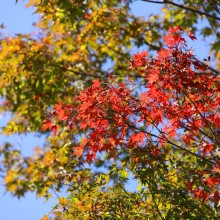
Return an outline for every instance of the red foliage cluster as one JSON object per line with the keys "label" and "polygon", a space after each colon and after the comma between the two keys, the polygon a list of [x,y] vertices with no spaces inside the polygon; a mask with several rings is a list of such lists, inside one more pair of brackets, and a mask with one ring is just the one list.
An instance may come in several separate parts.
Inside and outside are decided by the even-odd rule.
{"label": "red foliage cluster", "polygon": [[[87,162],[95,159],[97,152],[108,152],[113,149],[142,147],[156,143],[151,153],[158,156],[162,153],[162,148],[169,144],[212,164],[213,170],[199,175],[204,184],[210,188],[214,188],[219,185],[220,178],[219,173],[220,167],[219,156],[214,156],[220,147],[220,114],[219,110],[220,102],[220,85],[219,78],[210,71],[208,67],[195,59],[191,50],[185,49],[187,45],[181,28],[171,28],[169,33],[164,39],[166,47],[161,49],[157,54],[157,58],[148,58],[146,51],[134,55],[134,59],[130,61],[130,65],[129,69],[139,71],[142,76],[144,69],[146,83],[144,91],[135,96],[125,83],[115,86],[111,84],[103,86],[99,80],[95,80],[92,86],[82,92],[79,96],[75,97],[71,105],[63,106],[61,102],[55,107],[54,111],[44,124],[44,129],[54,130],[56,134],[57,127],[52,122],[52,120],[63,121],[68,125],[70,129],[77,129],[83,132],[85,135],[75,149],[75,154],[80,157],[84,152]],[[188,189],[195,197],[205,200],[209,198],[216,202],[219,201],[219,193],[217,190],[212,194],[208,194],[202,187],[193,187],[193,182],[188,182]],[[191,152],[189,146],[197,146],[197,152]],[[190,31],[188,35],[192,40],[197,39]]]}

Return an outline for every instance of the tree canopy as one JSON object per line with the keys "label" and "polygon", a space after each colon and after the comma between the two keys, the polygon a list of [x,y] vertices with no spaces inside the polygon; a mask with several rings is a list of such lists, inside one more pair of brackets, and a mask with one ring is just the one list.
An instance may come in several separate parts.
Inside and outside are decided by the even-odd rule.
{"label": "tree canopy", "polygon": [[[219,78],[220,64],[220,5],[218,0],[152,1],[143,0],[145,7],[155,3],[162,6],[160,14],[153,14],[148,18],[135,15],[131,12],[132,1],[60,0],[30,0],[26,7],[34,7],[41,17],[40,21],[35,24],[38,29],[37,34],[19,34],[14,37],[2,36],[0,45],[0,91],[2,102],[0,107],[1,113],[11,113],[12,116],[7,125],[3,127],[1,133],[6,135],[35,133],[46,138],[44,147],[35,147],[34,155],[25,156],[11,142],[5,142],[0,149],[2,162],[0,167],[4,182],[7,191],[18,197],[24,196],[26,192],[33,191],[39,196],[47,198],[56,197],[59,203],[41,219],[202,219],[216,219],[220,218],[219,207],[220,195],[219,191],[220,171],[219,151],[220,143],[220,82]],[[187,41],[196,41],[198,36],[202,37],[210,49],[210,55],[201,60],[195,57],[193,50],[188,45]],[[139,185],[135,191],[130,190],[128,186],[135,182]],[[141,51],[136,54],[131,54],[134,47]]]}

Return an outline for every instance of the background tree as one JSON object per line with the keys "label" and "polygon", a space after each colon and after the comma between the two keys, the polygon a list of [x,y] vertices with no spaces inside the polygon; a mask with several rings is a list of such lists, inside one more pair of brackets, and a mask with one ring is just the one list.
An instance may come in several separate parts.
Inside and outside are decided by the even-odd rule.
{"label": "background tree", "polygon": [[[169,57],[165,50],[161,50],[163,37],[169,27],[180,26],[187,30],[191,30],[207,39],[212,39],[215,43],[211,45],[212,57],[219,61],[219,7],[217,1],[184,1],[177,3],[169,1],[145,1],[164,5],[161,15],[152,15],[149,20],[135,16],[131,13],[129,1],[53,1],[29,1],[28,6],[35,5],[36,11],[41,14],[41,19],[36,25],[40,30],[37,36],[19,35],[13,38],[7,37],[1,39],[0,67],[1,75],[1,93],[4,100],[0,111],[13,113],[13,117],[1,132],[6,134],[36,132],[42,135],[47,133],[44,129],[48,128],[58,135],[48,136],[44,149],[37,148],[33,157],[24,157],[11,143],[5,143],[1,150],[3,157],[2,170],[5,176],[6,189],[19,197],[31,189],[41,196],[49,197],[60,191],[67,192],[66,196],[59,199],[60,212],[55,213],[65,218],[115,219],[178,218],[198,218],[202,219],[217,218],[217,209],[219,198],[217,187],[219,182],[218,159],[218,125],[213,120],[197,125],[198,121],[210,114],[217,120],[218,116],[214,116],[219,105],[218,62],[215,69],[185,54],[189,51],[182,52],[181,62],[185,59],[199,71],[207,75],[195,78],[199,85],[205,81],[209,82],[209,77],[216,81],[207,93],[213,93],[212,102],[209,95],[205,93],[203,99],[194,101],[191,94],[187,95],[185,90],[178,97],[179,107],[195,104],[194,109],[198,108],[197,103],[216,104],[210,110],[202,110],[202,116],[195,112],[188,112],[190,116],[197,114],[196,118],[190,118],[192,125],[185,125],[181,125],[189,142],[184,146],[189,152],[182,150],[174,134],[161,153],[154,139],[146,147],[140,146],[143,130],[147,124],[140,128],[141,132],[134,131],[131,126],[126,132],[131,139],[130,148],[128,143],[121,143],[113,138],[107,142],[117,146],[124,145],[120,148],[111,148],[106,155],[98,155],[96,162],[91,166],[85,165],[91,162],[94,155],[87,152],[87,160],[81,156],[83,148],[77,148],[78,138],[84,138],[82,129],[92,129],[85,124],[78,127],[70,123],[71,133],[64,124],[62,129],[51,122],[50,118],[58,113],[58,120],[65,121],[72,112],[65,113],[63,106],[69,106],[68,112],[78,101],[74,98],[85,88],[90,86],[89,94],[97,90],[107,96],[106,91],[113,95],[115,90],[111,91],[97,83],[92,85],[92,81],[98,78],[104,86],[109,80],[109,72],[113,76],[112,85],[122,82],[133,85],[140,84],[139,89],[132,90],[132,97],[139,98],[141,89],[149,81],[153,84],[158,77],[156,72],[152,78],[146,78],[146,66],[162,68],[145,60],[146,53],[136,55],[131,62],[130,70],[127,69],[132,47],[146,46],[151,56],[160,50],[160,59],[171,59],[179,59],[182,50],[178,49],[179,54]],[[126,190],[127,178],[130,173],[141,184],[138,191],[133,193]],[[150,109],[158,119],[151,119],[153,123],[160,122],[160,117],[167,113],[155,109]],[[122,104],[128,106],[132,103],[131,94],[126,93]],[[111,102],[104,106],[108,116],[113,113]],[[116,135],[120,126],[113,121],[111,125]],[[202,127],[198,135],[193,125]],[[46,111],[50,112],[53,107],[54,111],[47,117]],[[162,134],[159,126],[156,135]],[[132,81],[124,81],[128,75]],[[127,116],[135,116],[127,110]],[[181,63],[180,69],[187,63]],[[196,135],[196,141],[191,138]],[[210,138],[208,142],[203,138]],[[169,65],[167,69],[174,68]],[[125,85],[122,90],[127,90]],[[193,89],[196,85],[190,85]],[[198,87],[196,91],[203,89]],[[57,104],[60,99],[62,103]]]}

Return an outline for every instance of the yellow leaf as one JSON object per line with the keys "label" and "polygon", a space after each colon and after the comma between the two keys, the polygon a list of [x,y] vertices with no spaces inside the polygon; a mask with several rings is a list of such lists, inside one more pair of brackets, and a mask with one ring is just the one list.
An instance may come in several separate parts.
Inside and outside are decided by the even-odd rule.
{"label": "yellow leaf", "polygon": [[35,5],[36,2],[38,2],[38,0],[30,0],[25,6],[28,8]]}
{"label": "yellow leaf", "polygon": [[48,220],[49,219],[47,215],[43,215],[45,216],[39,220]]}
{"label": "yellow leaf", "polygon": [[12,179],[13,181],[16,176],[16,173],[13,171],[9,171],[6,177],[5,178],[4,183],[5,181],[5,185],[6,184],[12,181]]}
{"label": "yellow leaf", "polygon": [[59,197],[59,202],[61,206],[65,207],[66,206],[68,202],[66,198],[64,197],[60,198]]}

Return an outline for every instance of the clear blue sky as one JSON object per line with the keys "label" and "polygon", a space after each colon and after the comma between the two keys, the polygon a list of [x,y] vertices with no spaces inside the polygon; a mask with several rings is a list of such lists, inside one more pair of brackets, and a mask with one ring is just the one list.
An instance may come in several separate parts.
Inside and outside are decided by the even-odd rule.
{"label": "clear blue sky", "polygon": [[[19,200],[13,197],[8,192],[5,196],[5,191],[4,187],[1,181],[0,190],[0,220],[38,220],[48,213],[56,201],[52,201],[47,203],[42,199],[36,198],[35,194],[29,193],[23,198]],[[8,28],[2,31],[7,35],[11,35],[12,36],[16,33],[29,33],[34,31],[32,24],[33,22],[38,20],[38,16],[33,14],[33,9],[26,9],[24,5],[26,4],[21,0],[19,2],[16,6],[15,4],[15,0],[0,0],[0,24],[4,23]],[[21,147],[25,154],[30,154],[33,148],[37,145],[42,145],[43,141],[42,138],[35,137],[31,135],[19,137],[19,136],[8,137],[0,135],[0,144],[5,141],[9,140]],[[7,120],[9,115],[0,115],[0,126],[4,125]]]}
{"label": "clear blue sky", "polygon": [[[0,220],[39,220],[45,214],[49,212],[52,206],[56,202],[55,199],[47,203],[42,199],[36,199],[36,195],[29,193],[23,198],[19,200],[10,196],[9,194],[4,195],[5,190],[1,182],[0,189]],[[38,15],[33,15],[33,9],[26,9],[25,6],[26,1],[19,0],[19,4],[15,5],[15,0],[0,0],[0,24],[3,23],[8,27],[4,31],[6,35],[10,35],[12,36],[17,33],[29,33],[34,31],[32,23],[38,20]],[[7,140],[9,140],[21,146],[25,154],[30,154],[33,148],[37,145],[41,146],[43,142],[43,138],[38,138],[33,135],[23,136],[22,137],[18,136],[8,137],[0,135],[0,144]],[[133,4],[132,10],[136,14],[148,16],[151,13],[158,12],[160,6],[155,4],[148,4],[138,1]],[[198,54],[200,58],[206,57],[208,54],[208,49],[203,46],[201,48],[201,41],[193,44],[193,48],[198,49],[196,54]],[[7,120],[8,115],[0,115],[0,126],[4,125]]]}

